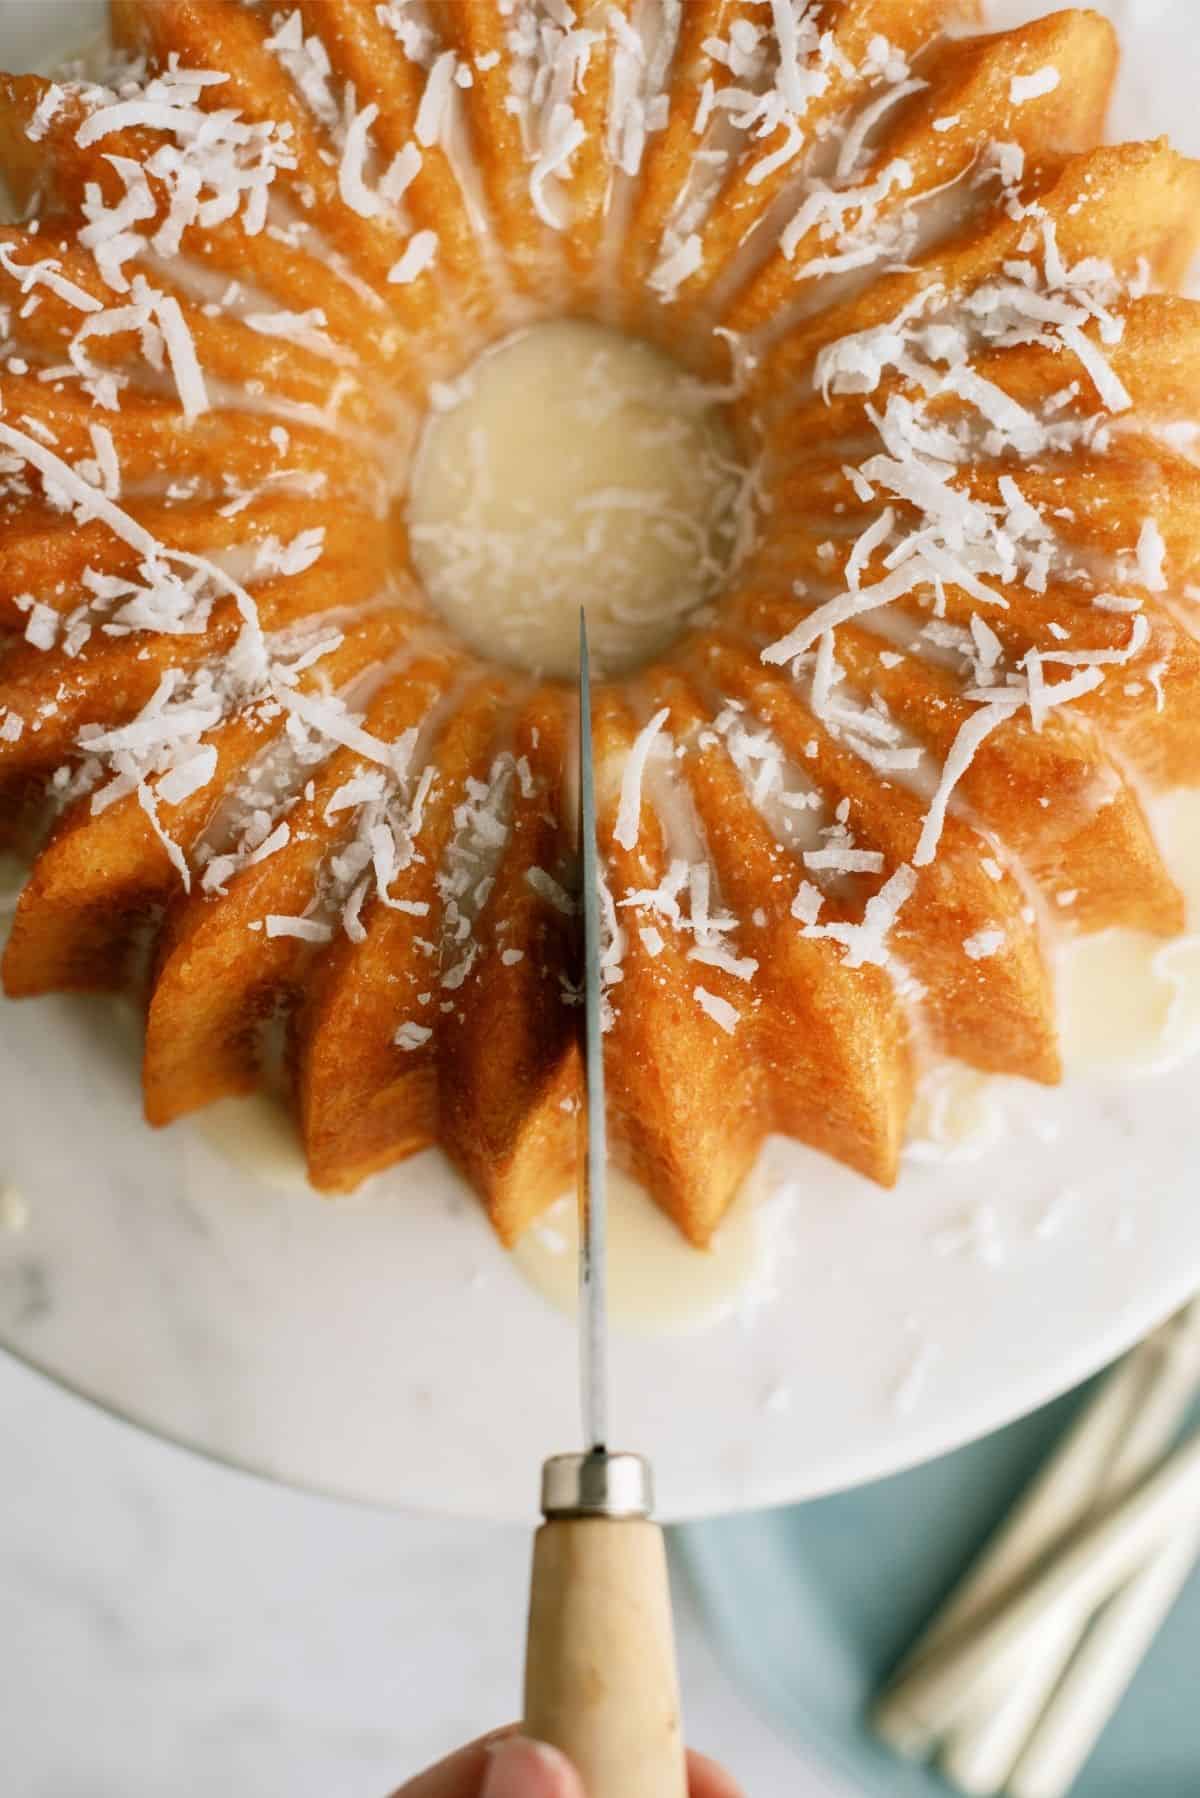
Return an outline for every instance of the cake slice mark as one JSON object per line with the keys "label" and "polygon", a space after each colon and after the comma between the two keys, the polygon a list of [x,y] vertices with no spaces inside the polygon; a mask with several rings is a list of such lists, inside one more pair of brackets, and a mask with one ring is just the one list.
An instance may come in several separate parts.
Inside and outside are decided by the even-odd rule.
{"label": "cake slice mark", "polygon": [[756,1040],[771,1097],[772,1127],[801,1140],[886,1185],[894,1181],[912,1093],[913,1069],[908,1023],[885,969],[866,959],[855,966],[835,941],[805,935],[792,912],[797,887],[795,865],[744,793],[740,775],[723,743],[707,741],[708,710],[681,680],[660,684],[661,699],[670,706],[677,736],[688,748],[680,767],[694,799],[728,903],[738,918],[745,948],[759,966],[754,981],[763,1009]]}
{"label": "cake slice mark", "polygon": [[[120,409],[102,417],[76,385],[65,380],[48,382],[31,375],[6,377],[6,414],[49,444],[72,466],[83,464],[94,481],[116,499],[172,501],[161,509],[164,516],[207,496],[230,510],[224,515],[231,521],[240,516],[253,535],[253,514],[260,500],[269,506],[274,496],[311,516],[314,500],[354,500],[355,506],[383,512],[389,496],[376,460],[332,433],[294,422],[285,425],[246,411],[210,411],[189,422],[169,397],[125,391]],[[101,469],[99,455],[111,444],[113,470]]]}
{"label": "cake slice mark", "polygon": [[312,1182],[327,1191],[348,1190],[370,1174],[425,1147],[437,1138],[437,1041],[452,994],[444,989],[440,941],[444,908],[438,877],[468,782],[485,774],[509,689],[495,678],[474,684],[459,698],[442,726],[424,730],[414,750],[405,853],[399,856],[386,894],[376,879],[359,900],[355,923],[338,928],[309,979],[294,1031],[295,1074],[302,1131]]}
{"label": "cake slice mark", "polygon": [[507,796],[512,809],[490,887],[471,928],[472,961],[437,1029],[438,1140],[480,1194],[500,1239],[510,1245],[574,1180],[581,1079],[573,998],[577,948],[575,920],[557,896],[573,886],[573,848],[564,790],[568,737],[565,697],[560,689],[547,688],[527,702],[518,716],[511,754],[515,762]]}
{"label": "cake slice mark", "polygon": [[[1060,927],[1094,931],[1118,924],[1169,935],[1183,927],[1182,901],[1165,868],[1136,795],[1102,747],[1094,725],[1059,708],[1036,733],[1027,719],[1010,713],[975,753],[960,779],[962,798],[970,813],[1003,842],[1044,894]],[[923,660],[890,651],[868,633],[848,626],[838,636],[838,657],[848,682],[863,698],[879,693],[895,717],[945,764],[957,736],[976,709],[958,697],[958,682]]]}
{"label": "cake slice mark", "polygon": [[958,236],[920,257],[912,270],[881,275],[871,287],[804,320],[765,349],[747,391],[745,404],[765,404],[769,422],[771,394],[783,395],[811,383],[822,352],[845,338],[868,344],[870,332],[894,329],[899,321],[952,304],[1003,275],[1003,264],[1023,257],[1021,243],[1032,226],[1035,242],[1044,220],[1053,225],[1060,259],[1070,268],[1098,256],[1122,282],[1149,278],[1161,286],[1177,285],[1200,237],[1200,166],[1158,142],[1108,147],[1035,165],[1014,183],[1015,218],[999,209],[990,225]]}
{"label": "cake slice mark", "polygon": [[552,306],[563,272],[561,197],[555,190],[579,138],[570,101],[574,90],[576,53],[558,22],[545,18],[543,27],[555,37],[565,61],[565,93],[555,139],[540,145],[540,120],[531,103],[542,41],[536,16],[528,13],[528,44],[525,39],[525,15],[506,16],[489,0],[428,0],[429,11],[446,47],[441,56],[453,58],[451,81],[462,82],[458,99],[504,261],[517,289],[542,309]]}
{"label": "cake slice mark", "polygon": [[[88,122],[94,111],[77,92],[29,75],[0,77],[0,148],[8,180],[22,208],[73,217],[82,231],[106,229],[97,246],[119,243],[122,268],[177,281],[186,292],[208,285],[202,299],[231,305],[242,294],[246,311],[289,310],[299,316],[320,310],[332,338],[409,390],[417,392],[437,340],[432,328],[421,332],[424,354],[416,359],[414,335],[399,327],[381,296],[355,276],[343,256],[311,230],[297,243],[277,224],[268,227],[268,196],[278,170],[266,160],[270,138],[258,140],[265,176],[252,222],[244,209],[219,221],[207,216],[215,201],[225,210],[237,199],[236,178],[214,145],[199,155],[185,111],[171,132],[144,125],[106,129],[101,137],[89,138]],[[32,122],[51,94],[62,95],[45,130],[31,137]],[[239,127],[245,133],[268,130],[267,123]],[[277,154],[287,160],[285,140],[277,139]],[[130,217],[130,195],[136,196],[136,217]],[[235,170],[238,150],[230,146],[229,156]]]}
{"label": "cake slice mark", "polygon": [[[398,397],[370,386],[351,369],[292,340],[280,341],[225,313],[212,316],[167,282],[152,290],[135,288],[125,299],[110,294],[90,259],[60,222],[47,221],[37,249],[52,258],[60,274],[94,305],[89,312],[50,290],[35,310],[18,317],[18,341],[45,370],[53,367],[60,379],[102,396],[106,410],[118,408],[121,389],[132,382],[136,390],[179,396],[177,381],[170,367],[156,374],[142,354],[142,333],[154,323],[159,293],[176,303],[182,329],[196,359],[203,393],[192,411],[197,417],[212,405],[205,378],[221,384],[221,402],[233,409],[272,411],[286,419],[291,408],[303,420],[332,429],[340,424],[379,439],[393,432],[398,413]],[[27,264],[28,241],[17,227],[0,227],[0,258],[11,249],[8,268],[0,265],[0,295],[12,296],[22,285],[10,269]]]}
{"label": "cake slice mark", "polygon": [[290,128],[288,142],[293,161],[276,176],[302,220],[314,225],[370,285],[416,330],[424,316],[437,313],[436,290],[428,271],[389,293],[389,274],[405,253],[405,236],[383,219],[362,217],[343,201],[339,185],[341,106],[329,80],[328,57],[304,37],[298,11],[283,15],[277,26],[256,11],[205,0],[113,0],[112,17],[116,42],[144,50],[160,73],[174,52],[185,67],[216,70],[227,77],[220,85],[203,90],[201,106],[237,106],[247,119]]}
{"label": "cake slice mark", "polygon": [[[916,1007],[936,1053],[952,1055],[987,1072],[1019,1074],[1051,1081],[1058,1077],[1052,986],[1020,885],[1000,866],[994,875],[983,869],[992,845],[962,819],[948,818],[937,858],[919,872],[910,901],[897,916],[890,939],[901,964],[923,989]],[[787,682],[762,668],[751,651],[721,644],[708,661],[708,671],[722,691],[743,699],[776,735],[784,753],[803,766],[831,809],[843,810],[858,842],[881,856],[876,886],[915,856],[926,809],[921,797],[841,744]],[[979,956],[963,946],[983,943],[989,952]],[[820,886],[806,858],[807,877]]]}
{"label": "cake slice mark", "polygon": [[352,87],[359,104],[377,109],[369,130],[384,159],[384,175],[377,187],[387,205],[390,194],[396,193],[422,243],[433,235],[431,274],[464,318],[489,329],[494,306],[502,302],[507,275],[489,255],[486,241],[475,226],[441,133],[427,128],[421,110],[429,75],[441,48],[433,32],[414,16],[407,39],[388,24],[387,9],[357,0],[311,0],[301,8],[307,29],[320,38],[343,85]]}
{"label": "cake slice mark", "polygon": [[[60,990],[112,990],[125,985],[131,973],[130,954],[136,935],[179,884],[178,870],[134,793],[95,814],[89,796],[80,797],[65,813],[36,861],[19,902],[3,963],[4,990],[15,998]],[[178,803],[161,805],[158,818],[164,834],[190,859],[231,789],[284,729],[287,715],[275,705],[273,716],[265,716],[262,704],[251,703],[203,734],[202,744],[217,751],[211,780]],[[412,631],[411,616],[394,607],[347,626],[341,641],[299,679],[301,691],[341,691],[376,662],[391,655]]]}
{"label": "cake slice mark", "polygon": [[705,1247],[756,1155],[764,1133],[756,993],[731,973],[692,957],[699,940],[713,937],[691,893],[701,893],[697,862],[684,862],[668,847],[660,809],[642,784],[633,847],[619,826],[622,769],[636,736],[633,716],[610,688],[596,693],[594,732],[598,793],[598,836],[604,865],[607,918],[606,994],[609,1025],[605,1038],[606,1088],[617,1156],[694,1244]]}
{"label": "cake slice mark", "polygon": [[[365,571],[368,585],[381,586],[390,569],[391,539],[384,520],[348,505],[330,515],[324,526],[312,527],[312,501],[268,493],[243,503],[235,495],[233,501],[127,500],[123,510],[165,551],[196,557],[229,567],[237,562],[253,582],[256,560],[263,558],[259,579],[265,579],[270,563],[292,546],[319,542],[311,533],[320,528],[319,546],[326,569],[351,574],[350,563]],[[105,522],[73,516],[32,497],[9,500],[4,557],[0,564],[0,627],[26,633],[29,596],[36,590],[39,604],[64,618],[97,599],[108,582],[128,582],[131,590],[150,583],[141,548],[115,539]],[[350,585],[351,596],[361,591],[362,573]],[[174,627],[177,619],[163,615],[163,626]]]}
{"label": "cake slice mark", "polygon": [[[739,333],[768,327],[773,336],[785,330],[798,285],[873,269],[881,260],[906,261],[931,250],[930,236],[977,225],[981,207],[993,201],[997,183],[990,145],[1015,145],[1027,157],[1087,149],[1100,133],[1116,66],[1116,39],[1107,20],[1061,14],[994,36],[939,40],[915,67],[923,85],[882,118],[845,172],[839,165],[803,182],[771,247],[763,247],[761,266],[724,314],[724,323]],[[1036,104],[1014,105],[1007,99],[1013,74],[1070,57],[1073,78]],[[936,217],[929,214],[931,199],[946,190],[955,190],[955,205]],[[920,45],[914,32],[898,40],[911,51]],[[874,98],[860,116],[866,119],[879,105]],[[775,233],[779,221],[772,217],[762,227]],[[864,277],[860,272],[851,281],[856,293]]]}
{"label": "cake slice mark", "polygon": [[[307,984],[322,945],[334,942],[337,925],[331,861],[354,835],[354,810],[331,805],[342,788],[371,774],[380,764],[352,747],[339,747],[320,767],[290,815],[288,836],[271,855],[243,866],[219,897],[196,890],[169,908],[160,942],[154,985],[149,1004],[143,1076],[147,1119],[162,1125],[217,1098],[253,1091],[262,1072],[262,1028],[281,1003],[287,1008]],[[368,710],[364,726],[397,780],[404,782],[419,724],[455,678],[453,662],[427,659],[414,664],[403,680],[385,687]]]}
{"label": "cake slice mark", "polygon": [[887,0],[867,10],[849,7],[825,8],[798,19],[797,42],[776,60],[770,83],[756,110],[760,115],[749,130],[742,129],[721,172],[720,186],[698,229],[699,261],[673,297],[681,304],[705,304],[716,282],[724,295],[741,288],[768,249],[757,229],[783,219],[792,196],[802,194],[806,169],[828,163],[842,120],[849,135],[853,130],[857,100],[864,124],[925,85],[924,74],[916,75],[909,61],[938,30],[947,11],[946,0]]}

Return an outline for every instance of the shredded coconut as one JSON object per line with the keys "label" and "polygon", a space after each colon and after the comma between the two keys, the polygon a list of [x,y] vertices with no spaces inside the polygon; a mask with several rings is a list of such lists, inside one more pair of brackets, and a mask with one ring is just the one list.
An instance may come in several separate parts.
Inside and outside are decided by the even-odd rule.
{"label": "shredded coconut", "polygon": [[332,939],[333,931],[332,925],[312,917],[271,914],[264,919],[267,938],[289,937],[314,944],[326,944]]}
{"label": "shredded coconut", "polygon": [[380,195],[368,187],[365,178],[365,169],[370,147],[370,131],[379,111],[378,106],[372,102],[356,113],[346,131],[339,171],[339,192],[346,205],[364,218],[374,218],[383,210]]}
{"label": "shredded coconut", "polygon": [[693,995],[701,1010],[726,1033],[730,1035],[734,1034],[740,1021],[740,1016],[736,1009],[730,1002],[700,985],[693,987]]}
{"label": "shredded coconut", "polygon": [[967,718],[959,729],[944,763],[939,781],[925,817],[913,861],[916,868],[927,865],[933,860],[940,840],[951,795],[970,765],[978,748],[995,729],[1010,715],[1007,707],[985,704]]}
{"label": "shredded coconut", "polygon": [[434,264],[438,248],[438,239],[435,232],[427,229],[414,234],[401,257],[390,269],[388,275],[388,283],[400,285],[410,284]]}
{"label": "shredded coconut", "polygon": [[615,840],[625,849],[632,850],[638,842],[642,801],[642,784],[646,764],[655,748],[661,731],[669,716],[669,708],[662,708],[638,734],[630,748],[622,774],[620,799],[614,833]]}
{"label": "shredded coconut", "polygon": [[52,83],[45,91],[38,101],[26,130],[26,137],[33,142],[39,142],[44,138],[50,125],[61,110],[66,100],[65,90],[60,84]]}
{"label": "shredded coconut", "polygon": [[1015,76],[1010,80],[1009,99],[1013,105],[1020,105],[1049,94],[1058,88],[1061,77],[1058,69],[1052,65],[1047,65],[1027,76]]}
{"label": "shredded coconut", "polygon": [[405,1051],[412,1052],[422,1047],[431,1040],[433,1033],[432,1028],[409,1020],[400,1026],[393,1039],[396,1046]]}
{"label": "shredded coconut", "polygon": [[1005,933],[1001,928],[981,929],[963,941],[963,947],[965,954],[974,961],[989,959],[998,953],[1005,944]]}

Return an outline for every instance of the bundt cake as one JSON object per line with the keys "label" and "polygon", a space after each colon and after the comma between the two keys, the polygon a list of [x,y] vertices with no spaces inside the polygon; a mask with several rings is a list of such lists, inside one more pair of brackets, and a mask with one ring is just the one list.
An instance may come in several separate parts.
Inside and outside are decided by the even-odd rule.
{"label": "bundt cake", "polygon": [[105,80],[2,78],[0,140],[20,222],[0,231],[2,514],[0,518],[0,846],[34,855],[2,964],[9,996],[132,985],[146,994],[144,1108],[157,1126],[284,1073],[315,1186],[336,1192],[436,1141],[472,1182],[506,1243],[572,1182],[578,1085],[570,681],[489,653],[486,607],[470,643],[427,601],[407,501],[423,431],[481,355],[549,321],[584,320],[665,353],[711,396],[746,477],[751,523],[665,643],[597,689],[594,721],[604,857],[610,1126],[619,1155],[693,1243],[706,1244],[768,1131],[796,1137],[881,1183],[894,1179],[918,1071],[937,1056],[1046,1083],[1058,1079],[1053,952],[1065,934],[1122,925],[1168,937],[1184,928],[1183,905],[1149,824],[1154,792],[1200,782],[1200,466],[1200,308],[1174,294],[1200,234],[1200,170],[1159,141],[1098,148],[1117,53],[1109,26],[1083,10],[990,36],[942,0],[118,0]]}

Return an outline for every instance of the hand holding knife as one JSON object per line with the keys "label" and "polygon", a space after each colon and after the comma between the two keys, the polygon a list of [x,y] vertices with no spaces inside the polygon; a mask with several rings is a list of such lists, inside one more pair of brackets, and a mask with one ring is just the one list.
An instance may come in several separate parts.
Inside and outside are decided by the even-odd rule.
{"label": "hand holding knife", "polygon": [[583,925],[585,1094],[579,1156],[581,1389],[586,1451],[552,1457],[542,1468],[542,1509],[546,1520],[535,1540],[526,1662],[524,1720],[527,1733],[558,1748],[576,1764],[589,1798],[687,1798],[687,1774],[681,1732],[669,1585],[662,1531],[650,1520],[653,1503],[650,1464],[638,1455],[610,1451],[607,1419],[606,1150],[599,941],[600,917],[586,620],[581,613],[579,768],[581,863],[580,905]]}

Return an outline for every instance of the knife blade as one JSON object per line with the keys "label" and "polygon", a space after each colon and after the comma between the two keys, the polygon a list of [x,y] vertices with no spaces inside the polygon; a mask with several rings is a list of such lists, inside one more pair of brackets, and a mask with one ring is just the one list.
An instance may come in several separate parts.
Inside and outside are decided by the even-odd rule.
{"label": "knife blade", "polygon": [[583,1030],[584,1091],[579,1124],[578,1188],[580,1208],[580,1373],[586,1452],[552,1456],[542,1465],[542,1526],[535,1537],[526,1651],[524,1726],[528,1735],[557,1747],[573,1761],[591,1798],[686,1798],[688,1782],[681,1728],[668,1570],[662,1532],[652,1520],[653,1498],[650,1464],[638,1455],[608,1449],[607,1206],[601,967],[601,879],[597,848],[587,625],[581,608],[579,690],[579,901],[583,942]]}
{"label": "knife blade", "polygon": [[578,1162],[579,1232],[579,1329],[581,1402],[585,1444],[590,1452],[604,1452],[608,1438],[607,1154],[602,1019],[600,880],[597,850],[594,767],[592,742],[590,662],[586,616],[581,607],[579,646],[579,766],[578,770],[584,1020],[583,1035],[584,1092],[581,1112]]}

